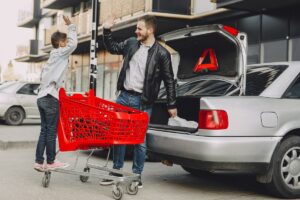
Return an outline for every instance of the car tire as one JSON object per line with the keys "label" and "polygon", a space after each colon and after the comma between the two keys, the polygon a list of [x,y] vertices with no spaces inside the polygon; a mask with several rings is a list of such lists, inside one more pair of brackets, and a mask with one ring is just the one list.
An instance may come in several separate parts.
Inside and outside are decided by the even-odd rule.
{"label": "car tire", "polygon": [[193,175],[198,176],[208,175],[210,172],[202,170],[190,168],[185,166],[181,166],[185,171]]}
{"label": "car tire", "polygon": [[[271,182],[266,184],[267,188],[270,192],[272,194],[278,197],[285,198],[300,198],[300,136],[292,136],[285,139],[280,145],[277,151],[275,152],[272,165],[274,165],[269,169],[274,171],[272,171],[272,177]],[[298,183],[296,187],[294,183]]]}
{"label": "car tire", "polygon": [[25,114],[22,108],[18,107],[12,107],[8,109],[5,115],[5,122],[9,125],[18,125],[22,124],[23,121],[25,117]]}

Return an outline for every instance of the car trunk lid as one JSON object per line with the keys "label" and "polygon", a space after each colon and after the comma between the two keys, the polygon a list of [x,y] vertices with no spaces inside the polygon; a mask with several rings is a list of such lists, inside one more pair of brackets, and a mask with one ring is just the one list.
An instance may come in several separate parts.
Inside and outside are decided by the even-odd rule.
{"label": "car trunk lid", "polygon": [[177,30],[160,36],[161,39],[170,47],[180,54],[180,59],[178,67],[177,78],[179,82],[186,82],[190,79],[217,77],[232,81],[240,86],[241,94],[244,94],[245,88],[244,89],[247,58],[246,54],[247,48],[247,37],[245,33],[241,33],[230,27],[217,24],[213,25],[207,25]]}

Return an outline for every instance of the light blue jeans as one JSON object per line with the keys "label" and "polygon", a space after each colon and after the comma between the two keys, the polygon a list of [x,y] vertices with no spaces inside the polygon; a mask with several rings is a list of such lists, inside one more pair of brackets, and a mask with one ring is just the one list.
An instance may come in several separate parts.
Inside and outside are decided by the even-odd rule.
{"label": "light blue jeans", "polygon": [[[116,103],[126,106],[141,110],[142,110],[148,113],[150,119],[152,111],[152,107],[143,108],[141,105],[141,96],[135,95],[133,95],[125,91],[122,91],[118,97]],[[143,170],[144,166],[146,151],[146,136],[143,144],[134,145],[134,149],[132,172],[137,174],[141,174]],[[126,147],[125,145],[115,145],[113,148],[113,168],[115,169],[119,169],[123,168],[125,155]]]}

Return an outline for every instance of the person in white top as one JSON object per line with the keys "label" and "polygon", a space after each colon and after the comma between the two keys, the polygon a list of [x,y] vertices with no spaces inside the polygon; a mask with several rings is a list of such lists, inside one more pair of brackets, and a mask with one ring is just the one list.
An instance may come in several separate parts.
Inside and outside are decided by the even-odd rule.
{"label": "person in white top", "polygon": [[[50,52],[50,56],[45,66],[43,67],[41,75],[41,83],[38,95],[37,103],[41,119],[41,130],[36,149],[36,155],[34,169],[38,171],[51,170],[68,167],[68,163],[63,163],[55,160],[56,154],[56,145],[57,129],[59,113],[58,89],[63,86],[68,66],[68,61],[69,57],[76,48],[77,46],[77,37],[76,26],[72,24],[68,17],[63,16],[65,23],[68,27],[68,34],[58,31],[54,32],[51,37],[51,42],[54,49]],[[46,163],[44,163],[44,153],[46,149]]]}

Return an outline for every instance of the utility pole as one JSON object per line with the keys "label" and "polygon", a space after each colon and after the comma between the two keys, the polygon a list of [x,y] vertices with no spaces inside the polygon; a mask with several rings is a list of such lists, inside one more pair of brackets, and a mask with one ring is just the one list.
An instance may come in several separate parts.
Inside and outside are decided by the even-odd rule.
{"label": "utility pole", "polygon": [[98,33],[98,26],[99,12],[98,14],[99,8],[99,4],[98,0],[92,0],[92,9],[93,13],[92,18],[92,34],[90,46],[90,89],[93,89],[96,96],[96,92],[97,68],[97,56],[96,52],[98,45],[97,41],[96,41]]}

